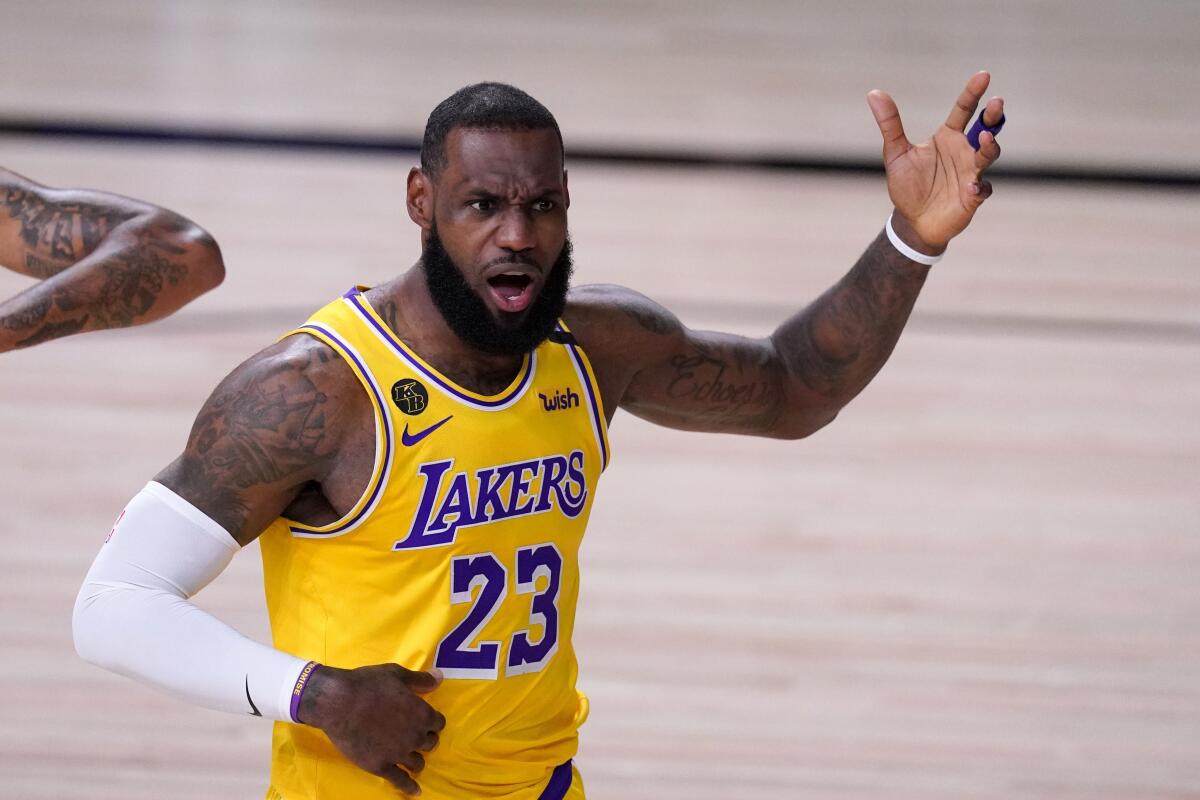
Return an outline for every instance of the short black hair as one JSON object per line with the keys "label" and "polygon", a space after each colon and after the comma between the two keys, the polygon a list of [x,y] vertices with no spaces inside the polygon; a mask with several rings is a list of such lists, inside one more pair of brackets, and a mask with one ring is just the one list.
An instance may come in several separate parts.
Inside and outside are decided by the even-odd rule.
{"label": "short black hair", "polygon": [[552,129],[556,134],[562,150],[563,146],[562,135],[556,120],[547,108],[527,93],[511,85],[494,82],[483,82],[463,87],[437,105],[430,114],[424,132],[421,153],[421,169],[433,178],[446,165],[445,140],[454,128],[506,130],[537,130]]}

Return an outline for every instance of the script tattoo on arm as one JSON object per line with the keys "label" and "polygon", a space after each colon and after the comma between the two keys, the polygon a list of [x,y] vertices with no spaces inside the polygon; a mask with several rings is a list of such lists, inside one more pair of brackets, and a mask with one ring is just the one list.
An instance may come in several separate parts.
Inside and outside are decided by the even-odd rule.
{"label": "script tattoo on arm", "polygon": [[313,376],[332,356],[319,345],[299,345],[291,339],[248,361],[221,383],[199,412],[183,454],[156,478],[204,511],[245,545],[272,520],[319,474],[335,449],[329,441],[329,419],[335,405]]}
{"label": "script tattoo on arm", "polygon": [[[626,391],[622,405],[636,415],[667,426],[687,430],[719,432],[760,433],[769,431],[781,412],[784,397],[781,384],[782,371],[774,354],[760,341],[707,332],[688,332],[686,338],[677,333],[656,334],[684,340],[671,349],[664,366],[639,373]],[[667,320],[663,318],[660,330],[667,331]]]}
{"label": "script tattoo on arm", "polygon": [[568,321],[581,345],[592,361],[608,413],[618,406],[655,423],[684,430],[757,433],[772,427],[782,405],[781,366],[768,341],[687,329],[673,313],[643,295],[623,287],[593,285],[572,289]]}
{"label": "script tattoo on arm", "polygon": [[[769,337],[760,339],[687,329],[669,311],[637,293],[618,287],[586,287],[574,295],[585,327],[594,325],[597,360],[605,364],[605,373],[625,374],[628,378],[613,391],[621,407],[658,424],[687,430],[745,433],[782,438],[801,438],[825,426],[877,374],[892,352],[924,282],[929,268],[910,262],[894,249],[881,231],[848,274],[816,300],[779,326]],[[597,308],[607,308],[607,315],[595,313]]]}
{"label": "script tattoo on arm", "polygon": [[[680,414],[674,426],[697,430],[736,432],[756,432],[768,429],[779,413],[782,396],[778,372],[768,351],[750,341],[720,341],[715,334],[693,336],[689,351],[673,355],[669,361],[670,370],[664,373],[664,393],[670,404],[659,412]],[[638,404],[639,400],[636,393],[630,396],[631,403]]]}

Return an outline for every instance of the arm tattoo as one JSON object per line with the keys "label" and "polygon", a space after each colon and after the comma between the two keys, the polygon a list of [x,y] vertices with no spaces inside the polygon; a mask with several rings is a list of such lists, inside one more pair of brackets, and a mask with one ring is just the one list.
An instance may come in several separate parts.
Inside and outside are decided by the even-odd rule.
{"label": "arm tattoo", "polygon": [[647,353],[647,367],[636,373],[624,391],[622,404],[641,416],[662,424],[686,429],[754,433],[791,438],[807,435],[823,426],[873,378],[891,354],[929,271],[910,262],[894,249],[881,232],[846,276],[802,311],[787,319],[767,341],[715,334],[686,332],[679,336],[678,321],[648,301],[616,302],[623,314],[653,336],[635,335],[629,353]]}
{"label": "arm tattoo", "polygon": [[3,327],[13,331],[38,328],[15,343],[17,347],[25,347],[78,332],[88,325],[93,329],[106,329],[131,326],[151,311],[166,286],[177,287],[186,279],[188,269],[184,264],[162,255],[183,252],[181,248],[152,236],[145,236],[139,246],[124,249],[96,266],[97,281],[82,277],[48,289],[48,296],[42,296],[27,307],[0,318]]}
{"label": "arm tattoo", "polygon": [[695,429],[746,432],[761,432],[769,429],[782,413],[784,397],[781,382],[782,370],[773,351],[757,342],[732,339],[728,342],[703,342],[692,338],[686,351],[670,356],[667,370],[650,383],[629,387],[623,402],[661,422]]}
{"label": "arm tattoo", "polygon": [[772,369],[771,358],[767,351],[751,353],[748,345],[712,346],[693,343],[694,353],[675,355],[670,361],[673,372],[667,386],[667,393],[670,398],[683,401],[692,407],[694,417],[721,423],[723,427],[745,430],[757,430],[768,426],[778,413],[782,398],[777,371]]}
{"label": "arm tattoo", "polygon": [[42,279],[50,277],[65,269],[67,265],[57,264],[47,259],[44,259],[32,253],[27,253],[25,259],[26,271],[32,277]]}
{"label": "arm tattoo", "polygon": [[43,297],[36,300],[28,306],[13,313],[0,318],[0,324],[6,329],[15,331],[26,330],[36,326],[44,320],[52,305],[52,298]]}
{"label": "arm tattoo", "polygon": [[107,234],[115,227],[133,217],[134,213],[85,202],[54,203],[49,201],[39,192],[5,185],[0,207],[7,216],[20,224],[20,237],[26,248],[26,266],[37,277],[48,277],[92,253]]}
{"label": "arm tattoo", "polygon": [[36,332],[16,343],[16,347],[28,347],[58,338],[68,336],[79,332],[89,323],[89,318],[86,314],[80,318],[66,320],[42,325]]}
{"label": "arm tattoo", "polygon": [[893,249],[881,233],[846,276],[805,310],[779,328],[772,337],[792,374],[810,390],[824,397],[844,403],[858,393],[879,370],[890,355],[906,323],[927,274],[927,269],[916,268]]}
{"label": "arm tattoo", "polygon": [[[121,254],[102,265],[105,279],[98,298],[93,302],[96,316],[105,327],[126,327],[150,311],[165,285],[178,286],[186,276],[187,268],[181,263],[169,260],[149,248]],[[74,310],[58,299],[59,306],[65,310]],[[70,298],[67,303],[78,303],[78,298]]]}
{"label": "arm tattoo", "polygon": [[[327,397],[305,373],[315,358],[311,349],[303,358],[285,358],[261,374],[227,382],[215,392],[197,418],[183,460],[190,490],[214,519],[236,535],[246,523],[248,507],[242,492],[252,487],[296,479],[299,486],[306,482],[295,477],[320,459],[319,448],[326,434]],[[317,359],[328,355],[318,352]]]}

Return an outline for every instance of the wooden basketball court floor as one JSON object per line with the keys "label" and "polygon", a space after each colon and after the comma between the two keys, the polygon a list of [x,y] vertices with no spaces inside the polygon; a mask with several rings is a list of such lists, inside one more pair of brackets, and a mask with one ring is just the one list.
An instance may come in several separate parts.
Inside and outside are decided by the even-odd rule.
{"label": "wooden basketball court floor", "polygon": [[[1008,181],[935,269],[892,362],[832,426],[808,440],[786,443],[662,431],[619,413],[611,430],[614,453],[585,543],[577,636],[582,686],[593,702],[578,758],[591,797],[654,800],[726,798],[1200,798],[1200,201],[1195,192]],[[51,184],[98,186],[157,201],[203,222],[224,245],[228,282],[172,319],[147,328],[79,337],[0,357],[0,798],[260,798],[266,782],[269,726],[261,721],[194,709],[80,662],[70,645],[69,614],[78,582],[124,501],[181,448],[195,410],[222,374],[352,282],[380,282],[416,258],[415,234],[401,207],[405,158],[0,137],[0,163]],[[896,16],[760,2],[758,19],[645,3],[642,28],[625,22],[635,3],[573,12],[529,2],[494,20],[507,48],[506,78],[570,98],[567,75],[542,79],[520,22],[545,16],[559,34],[550,55],[572,57],[593,104],[565,101],[565,137],[728,149],[775,147],[792,129],[808,151],[866,153],[875,131],[860,98],[867,87],[895,88],[914,139],[935,125],[975,61],[956,44],[973,29],[969,14],[1059,46],[1054,55],[1013,44],[988,55],[1001,89],[1042,136],[1014,127],[1003,142],[1013,163],[1079,162],[1196,169],[1196,104],[1155,101],[1187,87],[1179,53],[1198,38],[1184,4],[1100,4],[1085,27],[1058,5],[1016,4],[1006,13],[962,5],[916,56],[887,34]],[[428,41],[392,51],[370,35],[390,13],[379,3],[354,16],[329,3],[296,4],[294,12],[211,2],[190,11],[112,2],[109,15],[54,2],[20,7],[2,37],[25,66],[5,79],[0,112],[237,125],[416,130],[432,102],[485,70],[477,59],[470,74]],[[890,207],[880,178],[754,171],[577,165],[570,168],[579,281],[627,283],[663,301],[693,325],[761,334],[839,277],[880,227]],[[197,601],[249,635],[267,637],[257,553],[252,545]],[[397,120],[380,111],[378,85],[342,93],[320,61],[357,58],[356,40],[398,76],[422,58],[438,81],[395,82],[392,97],[412,104]],[[642,103],[669,97],[690,70],[710,70],[694,124],[672,129],[658,117],[611,118],[623,95]],[[327,23],[332,49],[302,48],[286,70],[215,88],[209,72],[256,49],[276,68],[286,41]],[[1105,113],[1076,97],[1058,107],[1035,76],[1069,83],[1108,68]],[[1082,112],[1116,120],[1092,150],[1071,149],[1051,133]],[[406,26],[428,36],[457,29],[468,12],[405,6]],[[852,57],[836,73],[804,71],[862,45],[862,32],[885,49],[869,69]],[[1100,41],[1129,43],[1119,70],[1094,54]],[[600,46],[642,49],[603,75]],[[107,65],[91,48],[127,43],[126,67]],[[52,64],[29,59],[57,34],[68,46]],[[941,19],[933,2],[911,5],[922,20]],[[682,44],[662,33],[682,30],[706,45]],[[27,284],[3,273],[0,297]],[[781,112],[784,91],[805,103]],[[653,43],[674,43],[653,65]],[[177,65],[145,79],[146,65]]]}

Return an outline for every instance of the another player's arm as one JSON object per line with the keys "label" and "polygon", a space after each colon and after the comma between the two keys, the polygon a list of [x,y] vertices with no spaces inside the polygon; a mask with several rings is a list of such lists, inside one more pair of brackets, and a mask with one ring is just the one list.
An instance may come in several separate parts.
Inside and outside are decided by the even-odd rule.
{"label": "another player's arm", "polygon": [[[75,608],[75,646],[84,658],[192,701],[222,710],[292,719],[286,700],[303,664],[292,656],[250,641],[189,603],[187,599],[224,568],[236,547],[250,543],[308,487],[336,482],[348,433],[373,415],[358,379],[332,350],[311,338],[298,336],[284,340],[241,365],[217,387],[198,415],[183,454],[153,479],[171,492],[187,518],[205,530],[188,535],[187,522],[142,493],[130,504],[89,574]],[[300,699],[297,719],[323,730],[351,761],[408,792],[418,791],[413,776],[424,767],[422,751],[434,747],[445,719],[419,696],[437,687],[439,676],[386,663],[349,670],[323,666],[313,670]],[[205,556],[206,534],[226,539],[227,551]]]}
{"label": "another player's arm", "polygon": [[134,199],[97,191],[51,189],[0,167],[0,265],[42,281],[0,304],[0,353],[80,332],[131,326],[163,318],[223,281],[224,267],[219,247],[207,232],[174,212]]}
{"label": "another player's arm", "polygon": [[[572,296],[573,329],[599,364],[601,388],[610,408],[615,404],[658,424],[689,430],[748,433],[781,438],[801,438],[826,425],[876,375],[891,354],[930,269],[900,253],[881,231],[845,277],[811,304],[781,324],[769,338],[757,339],[687,329],[667,310],[636,293],[616,287],[587,287]],[[894,230],[901,239],[918,252],[937,256],[968,224],[992,188],[981,175],[1000,155],[993,135],[983,132],[976,152],[962,133],[990,82],[986,71],[971,77],[947,119],[930,140],[914,147],[906,138],[894,102],[884,92],[872,92],[867,98],[883,137],[888,190],[895,207]],[[984,122],[994,126],[1003,114],[1003,100],[994,97],[986,107]]]}

